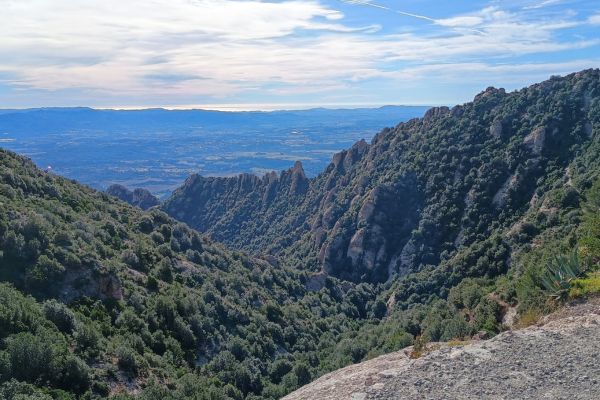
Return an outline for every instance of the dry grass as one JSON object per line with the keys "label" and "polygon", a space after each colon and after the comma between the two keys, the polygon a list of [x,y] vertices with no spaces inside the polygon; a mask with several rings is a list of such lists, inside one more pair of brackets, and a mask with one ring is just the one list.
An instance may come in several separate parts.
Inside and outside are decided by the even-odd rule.
{"label": "dry grass", "polygon": [[455,339],[457,340],[452,340],[446,343],[447,346],[450,347],[459,347],[467,345],[471,343],[471,340],[461,340]]}
{"label": "dry grass", "polygon": [[530,309],[525,312],[518,317],[514,325],[514,329],[519,329],[523,328],[537,324],[543,315],[543,313],[539,310],[534,309]]}
{"label": "dry grass", "polygon": [[600,272],[595,272],[587,277],[574,280],[571,283],[571,288],[569,293],[569,297],[573,299],[600,295]]}
{"label": "dry grass", "polygon": [[431,350],[427,347],[427,338],[423,336],[417,336],[415,339],[412,349],[409,355],[410,359],[415,359],[419,358]]}

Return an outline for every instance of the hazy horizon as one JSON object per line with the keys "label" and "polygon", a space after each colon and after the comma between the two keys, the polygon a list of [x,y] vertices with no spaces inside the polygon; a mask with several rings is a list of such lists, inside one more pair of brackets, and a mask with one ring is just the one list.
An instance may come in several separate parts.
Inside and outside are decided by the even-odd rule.
{"label": "hazy horizon", "polygon": [[317,109],[337,110],[366,109],[375,109],[387,107],[426,107],[451,106],[454,104],[431,104],[427,103],[403,104],[338,104],[316,104],[217,104],[193,105],[133,106],[111,106],[99,107],[82,105],[66,106],[43,106],[21,107],[0,107],[0,111],[6,111],[15,110],[22,111],[44,109],[86,109],[114,111],[132,111],[155,110],[159,109],[169,111],[206,111],[239,112],[266,112],[289,111],[307,111]]}

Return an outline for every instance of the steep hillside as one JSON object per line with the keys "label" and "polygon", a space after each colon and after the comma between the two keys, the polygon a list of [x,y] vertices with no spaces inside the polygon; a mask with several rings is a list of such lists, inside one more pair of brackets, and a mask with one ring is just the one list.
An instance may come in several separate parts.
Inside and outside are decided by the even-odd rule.
{"label": "steep hillside", "polygon": [[[382,282],[455,260],[465,253],[478,254],[472,261],[478,263],[473,275],[493,276],[506,271],[510,265],[510,245],[503,237],[504,232],[528,212],[550,190],[571,182],[569,176],[581,174],[581,164],[573,164],[574,160],[589,157],[592,163],[598,149],[594,141],[600,127],[600,70],[588,70],[562,78],[558,77],[510,94],[501,89],[488,88],[469,103],[449,109],[444,107],[429,110],[423,119],[415,119],[379,133],[370,144],[358,142],[349,150],[336,154],[327,169],[314,179],[305,180],[300,163],[280,175],[269,174],[262,178],[245,175],[232,178],[208,179],[193,175],[163,206],[166,212],[226,243],[241,249],[278,255],[289,265],[357,282]],[[589,186],[588,180],[580,183],[579,189]],[[530,236],[538,232],[524,232]]]}
{"label": "steep hillside", "polygon": [[[358,329],[362,322],[353,302],[344,298],[342,288],[330,279],[327,288],[316,294],[305,289],[306,274],[227,250],[157,210],[144,212],[112,197],[36,168],[31,161],[0,149],[0,398],[13,398],[18,394],[37,394],[39,398],[70,399],[85,393],[90,399],[120,394],[119,400],[138,393],[146,398],[207,399],[278,398],[321,373],[352,361],[342,359],[329,366],[324,360],[333,359],[330,349],[341,333]],[[363,288],[360,299],[363,312],[369,314],[374,293]]]}

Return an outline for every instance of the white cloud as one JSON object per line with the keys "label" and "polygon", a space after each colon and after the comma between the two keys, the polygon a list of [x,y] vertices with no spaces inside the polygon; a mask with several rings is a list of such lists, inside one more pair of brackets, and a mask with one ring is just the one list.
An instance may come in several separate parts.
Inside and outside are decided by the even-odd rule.
{"label": "white cloud", "polygon": [[400,80],[411,81],[425,77],[437,80],[451,79],[468,76],[470,81],[492,84],[492,80],[501,78],[504,83],[520,86],[524,78],[528,80],[537,81],[547,78],[552,75],[564,75],[572,72],[590,68],[597,68],[600,63],[600,59],[592,59],[590,60],[575,60],[566,62],[552,63],[497,64],[493,64],[482,62],[465,63],[433,64],[407,68],[396,74],[395,78]]}
{"label": "white cloud", "polygon": [[597,14],[590,17],[589,16],[588,23],[589,23],[593,25],[600,25],[600,14]]}
{"label": "white cloud", "polygon": [[483,18],[479,16],[460,16],[456,17],[435,20],[435,23],[442,26],[455,27],[471,27],[479,25],[484,22]]}
{"label": "white cloud", "polygon": [[87,91],[92,96],[163,96],[172,104],[198,97],[216,100],[254,91],[280,95],[319,93],[346,89],[354,82],[375,78],[395,76],[443,64],[479,66],[482,60],[500,60],[515,56],[580,48],[596,44],[594,40],[559,42],[554,39],[556,31],[577,25],[576,21],[525,20],[521,16],[492,7],[471,14],[431,20],[435,33],[376,34],[377,26],[352,26],[340,12],[313,0],[286,0],[275,3],[255,0],[105,0],[101,2],[88,0],[23,1],[4,1],[0,29],[0,72],[10,77],[3,79],[19,89],[61,90],[70,89]]}

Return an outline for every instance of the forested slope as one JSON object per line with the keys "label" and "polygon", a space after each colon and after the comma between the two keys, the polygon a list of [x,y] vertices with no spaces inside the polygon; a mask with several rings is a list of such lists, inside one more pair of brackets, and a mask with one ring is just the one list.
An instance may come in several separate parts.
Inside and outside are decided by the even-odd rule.
{"label": "forested slope", "polygon": [[[208,399],[277,398],[324,371],[352,361],[343,355],[333,356],[327,349],[335,344],[340,333],[357,329],[361,324],[355,304],[342,298],[340,287],[331,281],[328,289],[315,293],[305,289],[306,274],[225,249],[159,211],[144,212],[112,197],[36,168],[31,161],[0,149],[0,364],[0,398],[26,392],[66,399],[83,394],[89,397],[141,393],[143,398],[183,398]],[[370,309],[374,292],[362,291],[361,303],[365,314]],[[332,358],[333,367],[321,363]]]}

